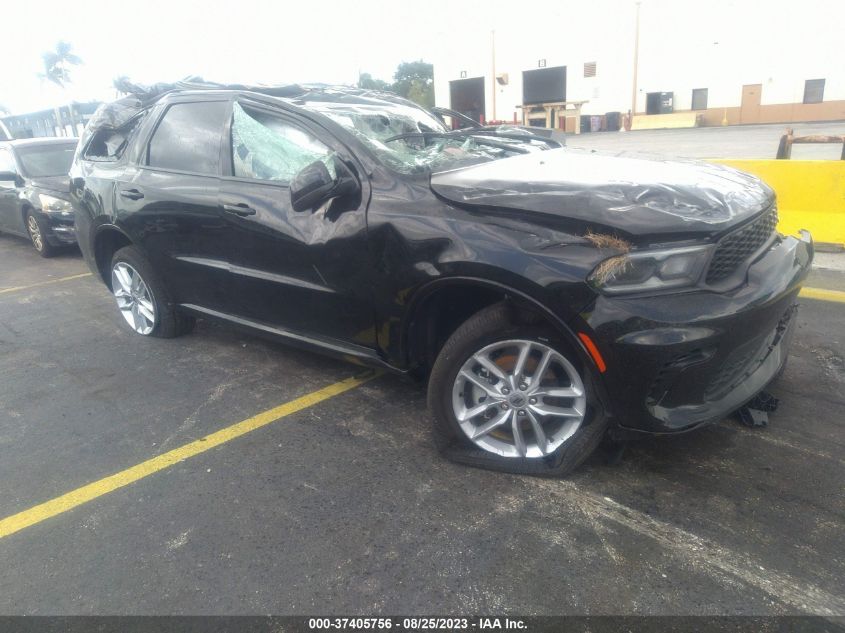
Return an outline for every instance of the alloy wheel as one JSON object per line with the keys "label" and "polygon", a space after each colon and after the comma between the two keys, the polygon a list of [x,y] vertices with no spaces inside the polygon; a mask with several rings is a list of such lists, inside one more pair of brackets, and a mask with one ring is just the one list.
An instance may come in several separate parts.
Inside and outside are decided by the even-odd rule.
{"label": "alloy wheel", "polygon": [[452,400],[453,412],[461,429],[472,442],[484,450],[506,457],[540,458],[552,453],[576,432],[584,420],[586,409],[585,389],[578,371],[564,356],[550,346],[538,341],[517,339],[497,342],[478,351],[467,360],[458,372],[453,385]]}
{"label": "alloy wheel", "polygon": [[35,248],[39,252],[43,250],[43,238],[36,219],[33,215],[27,215],[27,228],[33,244]]}
{"label": "alloy wheel", "polygon": [[139,273],[130,265],[124,262],[118,262],[112,269],[112,288],[118,307],[127,323],[138,333],[144,335],[149,335],[155,327],[156,319],[156,312],[152,294]]}

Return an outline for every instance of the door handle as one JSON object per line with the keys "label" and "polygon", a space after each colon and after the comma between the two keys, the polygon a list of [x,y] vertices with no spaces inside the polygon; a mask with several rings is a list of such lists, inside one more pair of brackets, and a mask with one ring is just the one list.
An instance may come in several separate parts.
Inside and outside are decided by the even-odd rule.
{"label": "door handle", "polygon": [[223,204],[223,210],[230,213],[243,217],[254,215],[256,214],[256,210],[243,203],[237,204]]}
{"label": "door handle", "polygon": [[126,190],[120,190],[119,193],[120,196],[131,200],[138,200],[144,198],[144,194],[136,189],[128,189]]}

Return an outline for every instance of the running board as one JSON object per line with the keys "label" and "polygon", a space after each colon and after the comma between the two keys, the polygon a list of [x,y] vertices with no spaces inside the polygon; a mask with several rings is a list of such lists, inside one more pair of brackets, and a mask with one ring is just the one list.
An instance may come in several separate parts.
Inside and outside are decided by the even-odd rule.
{"label": "running board", "polygon": [[407,373],[387,363],[373,350],[365,347],[332,340],[328,340],[305,335],[259,322],[232,315],[194,304],[178,304],[180,308],[196,313],[202,314],[250,329],[256,330],[306,346],[320,349],[344,357],[349,357],[371,366],[376,366],[397,373]]}

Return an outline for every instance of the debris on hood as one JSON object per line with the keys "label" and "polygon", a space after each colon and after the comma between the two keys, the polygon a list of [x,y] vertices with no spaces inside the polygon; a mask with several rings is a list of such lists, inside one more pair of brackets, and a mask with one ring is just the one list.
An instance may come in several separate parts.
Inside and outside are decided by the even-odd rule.
{"label": "debris on hood", "polygon": [[584,236],[587,241],[597,248],[602,249],[611,249],[623,253],[629,252],[631,248],[630,242],[614,235],[593,232],[590,228]]}
{"label": "debris on hood", "polygon": [[593,273],[595,280],[602,284],[606,283],[615,276],[624,272],[630,264],[627,254],[631,249],[631,243],[615,235],[594,232],[589,228],[583,238],[599,250],[610,250],[619,253],[602,261]]}

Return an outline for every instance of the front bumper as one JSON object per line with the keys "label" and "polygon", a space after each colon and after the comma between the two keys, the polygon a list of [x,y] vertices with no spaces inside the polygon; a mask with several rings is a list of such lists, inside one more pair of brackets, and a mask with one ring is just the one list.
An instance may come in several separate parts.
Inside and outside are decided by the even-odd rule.
{"label": "front bumper", "polygon": [[41,216],[45,221],[48,228],[48,234],[45,236],[49,243],[56,246],[74,244],[77,242],[76,233],[74,222],[74,216],[72,213],[68,215],[41,212]]}
{"label": "front bumper", "polygon": [[665,433],[685,431],[723,418],[749,401],[777,376],[785,363],[795,322],[796,297],[810,269],[813,256],[812,238],[805,231],[801,238],[787,237],[778,240],[750,266],[745,284],[729,292],[696,291],[688,293],[646,297],[599,297],[590,313],[583,315],[593,331],[608,368],[604,376],[609,401],[607,405],[622,431]]}

